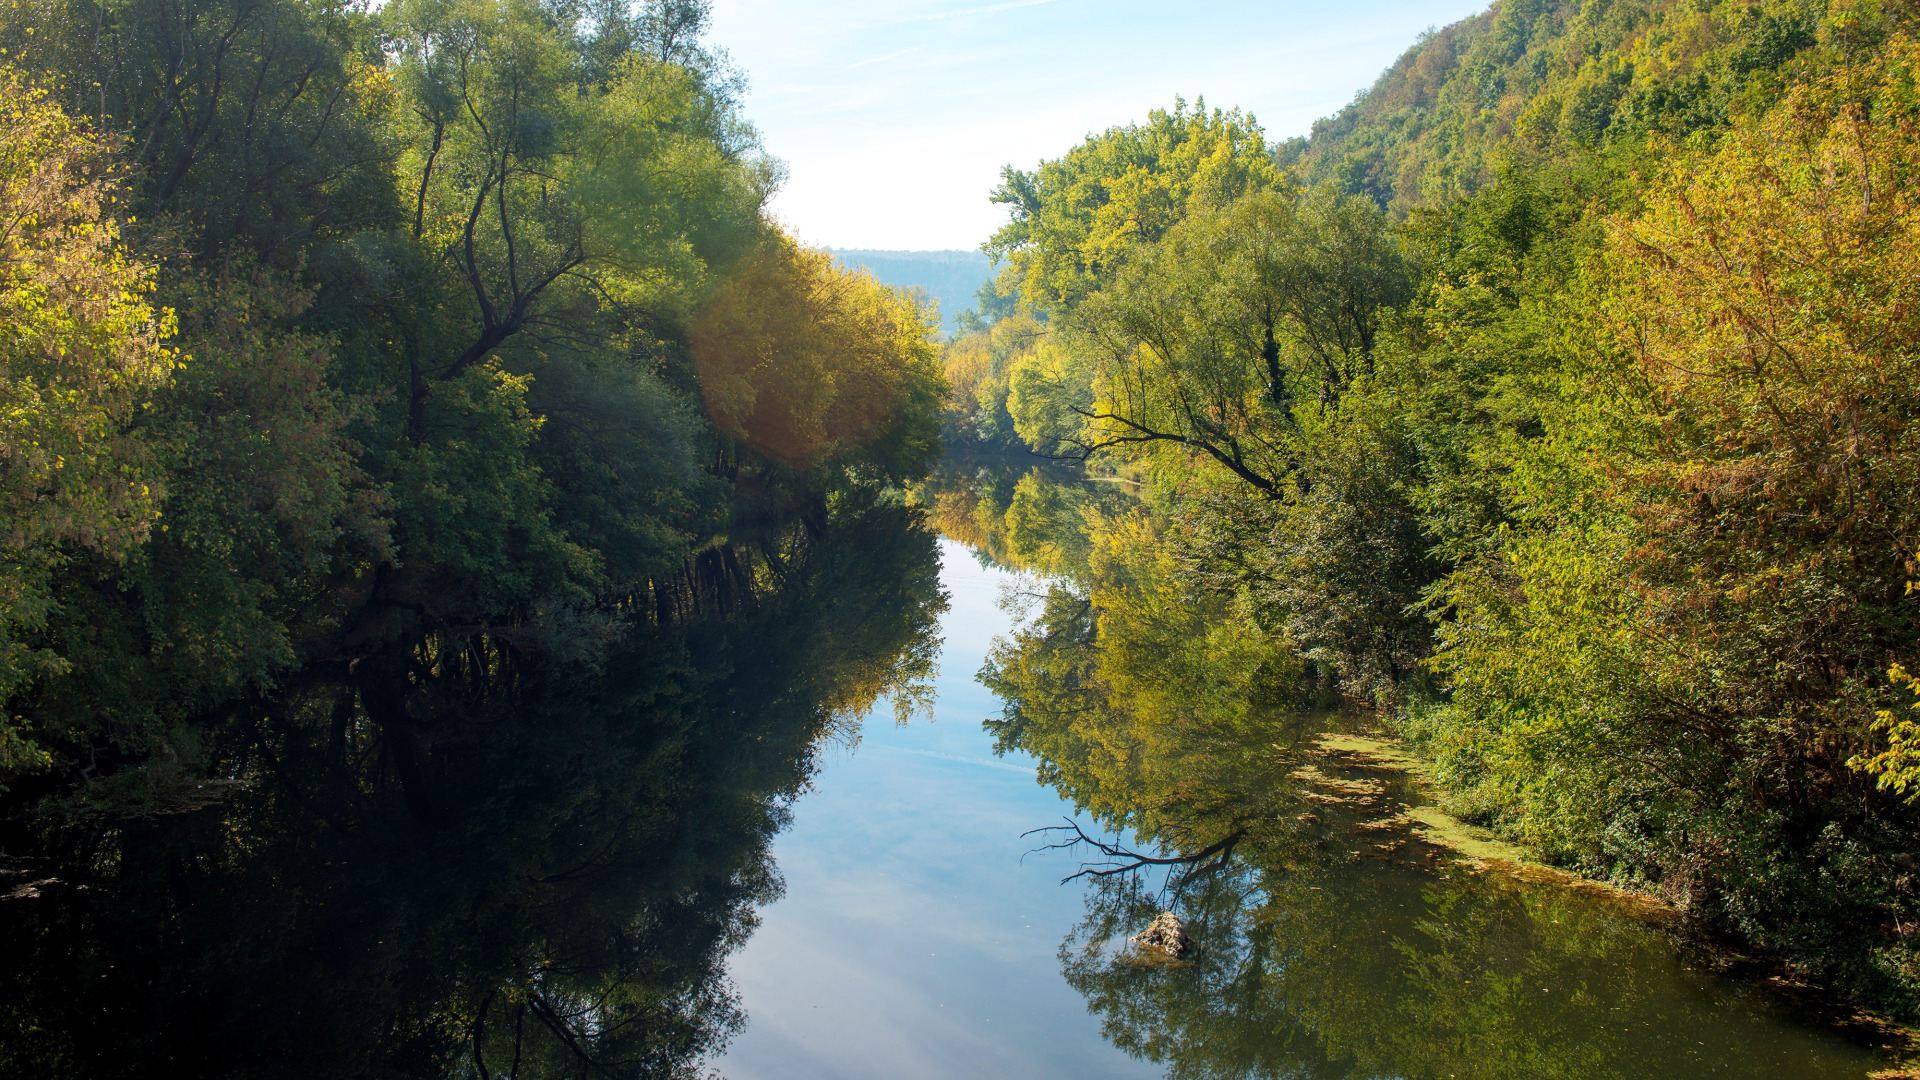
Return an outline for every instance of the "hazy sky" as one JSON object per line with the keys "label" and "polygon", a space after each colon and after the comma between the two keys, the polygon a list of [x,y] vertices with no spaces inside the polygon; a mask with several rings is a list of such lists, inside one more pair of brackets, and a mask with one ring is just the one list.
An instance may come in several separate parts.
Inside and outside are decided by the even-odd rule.
{"label": "hazy sky", "polygon": [[1004,163],[1029,168],[1043,158],[1056,157],[1089,133],[1136,119],[1180,96],[1250,109],[1274,138],[1306,133],[1313,120],[1339,109],[1430,26],[1446,25],[1486,7],[1485,0],[1190,0],[1182,4],[1136,0],[715,0],[713,42],[729,50],[752,82],[746,108],[771,152],[788,162],[791,176],[774,209],[807,243],[845,248],[924,249],[976,247],[1003,219],[1005,211],[986,202]]}

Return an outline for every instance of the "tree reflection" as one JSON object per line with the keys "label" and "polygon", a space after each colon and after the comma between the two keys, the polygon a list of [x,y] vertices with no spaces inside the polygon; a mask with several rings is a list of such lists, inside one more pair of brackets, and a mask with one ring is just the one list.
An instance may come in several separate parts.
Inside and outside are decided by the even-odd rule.
{"label": "tree reflection", "polygon": [[1135,503],[1116,478],[1089,479],[1081,470],[1027,455],[979,456],[951,455],[937,464],[930,478],[915,486],[915,498],[927,508],[931,522],[944,535],[963,544],[993,564],[1010,570],[1082,579],[1087,573],[1089,519],[1120,511]]}
{"label": "tree reflection", "polygon": [[[1237,596],[1209,587],[1182,556],[1175,524],[1148,505],[1101,500],[1036,470],[1009,487],[1004,474],[938,475],[923,495],[941,526],[984,538],[996,559],[1047,575],[1030,617],[992,650],[980,680],[1002,700],[1002,715],[986,724],[1000,750],[1033,754],[1039,777],[1107,833],[1074,825],[1046,832],[1042,845],[1074,847],[1088,885],[1088,914],[1060,950],[1065,973],[1118,1048],[1164,1066],[1173,1080],[1232,1077],[1499,1080],[1664,1076],[1863,1077],[1886,1059],[1827,1030],[1799,1024],[1758,988],[1690,970],[1677,941],[1614,900],[1459,865],[1415,827],[1407,810],[1427,800],[1405,770],[1325,736],[1369,727],[1369,713],[1333,711],[1326,667],[1244,615]],[[1171,909],[1195,945],[1177,959],[1128,941]]]}
{"label": "tree reflection", "polygon": [[1177,962],[1123,947],[1126,936],[1153,919],[1167,899],[1137,879],[1105,879],[1089,892],[1089,914],[1060,950],[1066,977],[1101,1018],[1106,1036],[1127,1052],[1165,1065],[1171,1080],[1236,1077],[1315,1078],[1589,1078],[1657,1076],[1864,1077],[1880,1059],[1866,1049],[1796,1025],[1770,1010],[1752,989],[1683,970],[1666,939],[1607,903],[1526,886],[1500,875],[1458,868],[1419,877],[1377,859],[1277,868],[1255,854],[1183,891],[1172,904],[1198,947]]}
{"label": "tree reflection", "polygon": [[909,704],[930,672],[941,596],[934,541],[908,510],[851,500],[817,523],[766,543],[708,553],[679,598],[550,619],[544,644],[445,634],[395,670],[342,669],[235,710],[217,751],[229,782],[167,815],[14,819],[4,825],[11,897],[0,901],[7,945],[0,967],[0,1074],[45,1076],[691,1076],[743,1021],[722,965],[781,887],[767,848],[814,769],[816,751],[886,694]]}

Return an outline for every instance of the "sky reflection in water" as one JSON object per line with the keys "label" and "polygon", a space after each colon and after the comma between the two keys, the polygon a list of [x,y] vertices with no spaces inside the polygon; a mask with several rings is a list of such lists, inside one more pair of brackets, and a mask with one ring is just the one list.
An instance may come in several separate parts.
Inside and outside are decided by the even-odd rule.
{"label": "sky reflection in water", "polygon": [[[1158,907],[1152,898],[1057,884],[1078,863],[1060,852],[1021,856],[1037,843],[1019,834],[1057,821],[1071,809],[1036,783],[1028,760],[994,757],[980,723],[999,703],[973,680],[992,639],[1010,626],[996,602],[1005,574],[981,569],[963,547],[944,541],[942,580],[953,600],[945,621],[936,721],[900,728],[875,719],[856,751],[834,750],[774,852],[789,888],[731,967],[750,1020],[718,1067],[733,1080],[887,1077],[1376,1076],[1623,1076],[1864,1077],[1885,1059],[1789,1016],[1755,989],[1688,970],[1663,936],[1584,898],[1487,879],[1398,868],[1383,860],[1305,867],[1270,898],[1248,872],[1195,895],[1181,913],[1216,944],[1197,964],[1155,971],[1112,962],[1126,931]],[[1102,946],[1068,965],[1103,1016],[1062,976],[1061,941]],[[1159,1063],[1125,1055],[1102,1035],[1103,1018],[1121,1040],[1152,1051]]]}
{"label": "sky reflection in water", "polygon": [[936,720],[897,728],[881,716],[870,720],[857,750],[829,750],[814,791],[797,803],[794,826],[776,842],[775,855],[788,895],[764,911],[762,926],[730,966],[750,1020],[718,1067],[733,1080],[888,1077],[1150,1077],[1161,1069],[1127,1057],[1102,1039],[1099,1024],[1061,974],[1056,949],[1084,912],[1081,889],[1057,884],[1076,864],[1055,854],[1020,857],[1037,842],[1019,834],[1056,821],[1071,808],[1034,782],[1031,765],[1018,758],[995,759],[978,721],[998,710],[998,702],[973,679],[992,639],[1009,625],[995,603],[1004,574],[980,568],[964,548],[943,542],[942,582],[953,599],[944,621]]}

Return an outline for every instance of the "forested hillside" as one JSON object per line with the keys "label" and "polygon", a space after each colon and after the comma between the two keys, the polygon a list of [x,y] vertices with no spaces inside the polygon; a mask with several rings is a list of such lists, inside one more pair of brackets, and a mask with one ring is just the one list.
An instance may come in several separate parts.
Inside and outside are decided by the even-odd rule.
{"label": "forested hillside", "polygon": [[[1517,160],[1543,165],[1595,155],[1626,166],[1655,138],[1679,144],[1697,133],[1708,139],[1769,106],[1803,72],[1797,61],[1820,41],[1826,6],[1817,4],[1639,3],[1558,4],[1531,0],[1494,5],[1487,13],[1426,35],[1348,108],[1315,124],[1310,138],[1290,140],[1277,148],[1277,156],[1309,184],[1329,183],[1402,213],[1418,205],[1468,195],[1495,182],[1502,168]],[[1838,17],[1873,22],[1863,33],[1878,36],[1883,17],[1878,6]],[[1829,47],[1847,48],[1827,27]],[[1884,19],[1905,17],[1891,8]]]}
{"label": "forested hillside", "polygon": [[1001,260],[1002,319],[948,348],[952,432],[977,446],[1025,446],[1140,485],[1137,505],[1032,475],[1012,489],[934,508],[1015,561],[1059,576],[1037,621],[993,658],[986,678],[1007,700],[1000,742],[1045,756],[1052,781],[1116,825],[1180,846],[1176,821],[1206,797],[1192,773],[1305,708],[1369,708],[1435,761],[1455,809],[1560,865],[1662,895],[1743,940],[1899,1016],[1920,1016],[1919,880],[1920,728],[1913,723],[1920,562],[1916,202],[1920,149],[1920,42],[1906,8],[1849,1],[1796,3],[1504,0],[1483,15],[1424,37],[1366,93],[1303,140],[1274,144],[1247,114],[1178,105],[1093,137],[1030,172],[1009,168],[995,197],[1010,215],[987,249]]}

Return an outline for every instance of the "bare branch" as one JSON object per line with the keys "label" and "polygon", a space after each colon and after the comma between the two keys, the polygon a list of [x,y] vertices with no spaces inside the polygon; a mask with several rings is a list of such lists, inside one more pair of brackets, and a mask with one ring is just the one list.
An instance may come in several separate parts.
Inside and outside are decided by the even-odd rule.
{"label": "bare branch", "polygon": [[1065,819],[1067,824],[1036,829],[1022,834],[1022,838],[1036,834],[1071,833],[1068,838],[1036,848],[1030,853],[1049,850],[1074,850],[1084,846],[1092,847],[1105,857],[1104,863],[1084,864],[1079,871],[1061,880],[1062,885],[1084,877],[1103,878],[1125,875],[1153,867],[1187,867],[1174,888],[1179,889],[1196,876],[1223,867],[1231,857],[1232,849],[1244,835],[1244,829],[1237,829],[1226,837],[1196,852],[1174,856],[1151,856],[1087,835],[1079,824],[1070,819]]}

